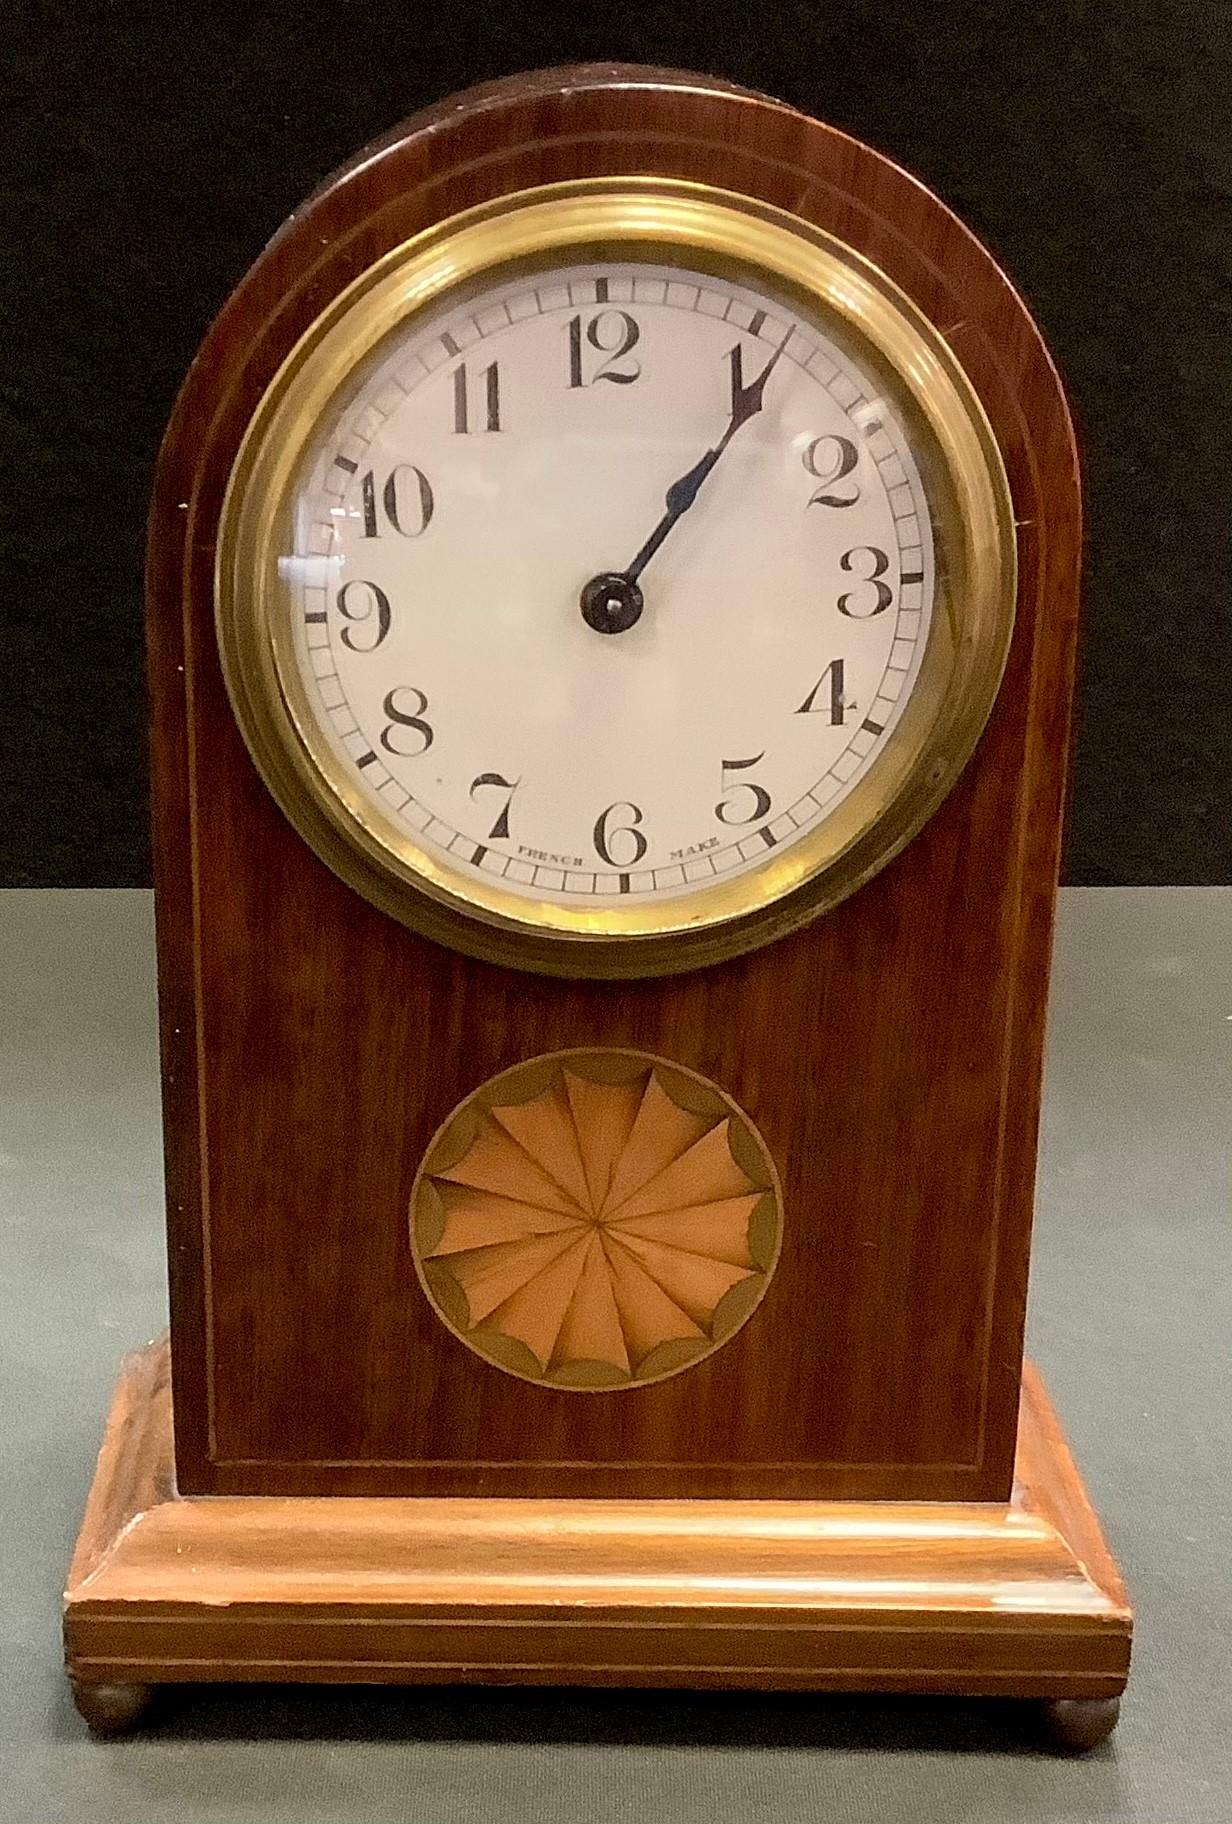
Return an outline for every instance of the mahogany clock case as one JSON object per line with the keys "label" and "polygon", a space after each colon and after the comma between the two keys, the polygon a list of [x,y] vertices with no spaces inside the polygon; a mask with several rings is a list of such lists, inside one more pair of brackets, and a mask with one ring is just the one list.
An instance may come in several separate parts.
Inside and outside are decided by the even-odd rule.
{"label": "mahogany clock case", "polygon": [[[990,257],[939,201],[875,152],[768,99],[685,74],[605,67],[550,72],[471,91],[417,117],[338,173],[283,227],[221,313],[185,383],[160,460],[150,528],[148,609],[177,1478],[183,1493],[822,1497],[1005,1500],[1015,1448],[1043,1027],[1065,769],[1080,543],[1076,453],[1060,385],[1030,316]],[[471,960],[416,936],[343,886],[292,831],[257,776],[227,702],[214,635],[214,559],[222,497],[246,423],[286,353],[327,303],[370,263],[426,226],[507,191],[616,173],[690,179],[758,198],[826,229],[876,263],[944,333],[977,392],[1003,454],[1015,506],[1020,580],[1015,631],[1001,694],[977,751],[949,798],[896,862],[833,913],[763,951],[670,980],[615,984],[547,979]],[[752,1116],[778,1168],[785,1215],[778,1267],[755,1319],[688,1373],[598,1398],[527,1385],[480,1360],[445,1331],[416,1283],[407,1228],[411,1188],[432,1134],[480,1083],[530,1057],[580,1046],[642,1049],[710,1079]]]}

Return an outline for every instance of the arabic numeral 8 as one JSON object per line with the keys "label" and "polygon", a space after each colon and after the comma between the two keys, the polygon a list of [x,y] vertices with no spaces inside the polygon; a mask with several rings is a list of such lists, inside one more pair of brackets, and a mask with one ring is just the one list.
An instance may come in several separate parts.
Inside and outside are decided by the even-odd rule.
{"label": "arabic numeral 8", "polygon": [[[383,702],[384,713],[389,721],[380,736],[380,742],[387,752],[398,757],[416,757],[427,751],[434,741],[434,731],[423,716],[428,708],[428,697],[415,686],[395,686],[386,695]],[[415,699],[413,711],[407,709],[402,700],[408,698]],[[417,744],[413,746],[400,744],[413,739]]]}

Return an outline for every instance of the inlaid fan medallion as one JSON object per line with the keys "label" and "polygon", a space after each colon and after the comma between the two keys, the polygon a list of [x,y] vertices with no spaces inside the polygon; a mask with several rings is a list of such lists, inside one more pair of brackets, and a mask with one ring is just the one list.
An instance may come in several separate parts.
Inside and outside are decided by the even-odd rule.
{"label": "inlaid fan medallion", "polygon": [[773,1162],[751,1122],[723,1092],[700,1076],[645,1054],[606,1050],[540,1057],[492,1079],[460,1105],[429,1148],[412,1194],[412,1248],[422,1284],[439,1317],[464,1343],[498,1367],[521,1377],[565,1389],[596,1392],[641,1385],[681,1372],[720,1347],[749,1319],[767,1289],[779,1252],[782,1200]]}

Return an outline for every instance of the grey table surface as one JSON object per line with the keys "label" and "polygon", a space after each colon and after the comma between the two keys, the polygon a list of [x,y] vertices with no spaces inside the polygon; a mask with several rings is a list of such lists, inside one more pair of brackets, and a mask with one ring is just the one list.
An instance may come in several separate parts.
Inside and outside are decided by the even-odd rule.
{"label": "grey table surface", "polygon": [[140,1735],[105,1745],[90,1740],[70,1704],[59,1664],[58,1601],[119,1355],[165,1323],[151,902],[141,891],[0,893],[0,1219],[3,1241],[0,1623],[0,1817],[11,1824],[389,1821],[446,1824],[556,1817],[572,1820],[915,1820],[1227,1824],[1232,1818],[1232,1452],[1232,1242],[1228,1142],[1232,1103],[1232,889],[1086,889],[1063,894],[1055,975],[1030,1334],[1137,1606],[1134,1670],[1117,1735],[1085,1761],[1056,1759],[1041,1748],[1022,1705],[789,1695],[189,1687],[169,1698]]}

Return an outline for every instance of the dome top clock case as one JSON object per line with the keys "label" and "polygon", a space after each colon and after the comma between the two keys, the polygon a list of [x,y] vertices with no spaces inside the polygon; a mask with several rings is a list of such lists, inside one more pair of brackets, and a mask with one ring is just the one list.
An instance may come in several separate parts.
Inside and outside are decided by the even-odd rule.
{"label": "dome top clock case", "polygon": [[254,758],[294,825],[329,864],[385,910],[443,942],[522,967],[567,974],[655,974],[695,966],[776,936],[841,898],[896,853],[952,785],[989,711],[1008,645],[1014,590],[1012,509],[1001,459],[979,400],[937,329],[867,259],[797,218],[709,185],[640,177],[548,185],[493,200],[407,241],[356,279],[302,336],[253,415],[229,488],[218,545],[218,634],[232,702]]}
{"label": "dome top clock case", "polygon": [[269,244],[219,316],[185,382],[160,459],[150,525],[148,611],[171,1333],[123,1374],[70,1585],[65,1639],[82,1709],[99,1728],[132,1718],[148,1685],[170,1678],[546,1679],[1003,1692],[1067,1701],[1072,1734],[1108,1728],[1128,1660],[1129,1611],[1044,1394],[1021,1358],[1045,1002],[1060,834],[1080,552],[1077,460],[1062,391],[1032,318],[985,250],[939,201],[881,156],[786,106],[707,78],[608,65],[519,76],[428,109],[334,175]]}

